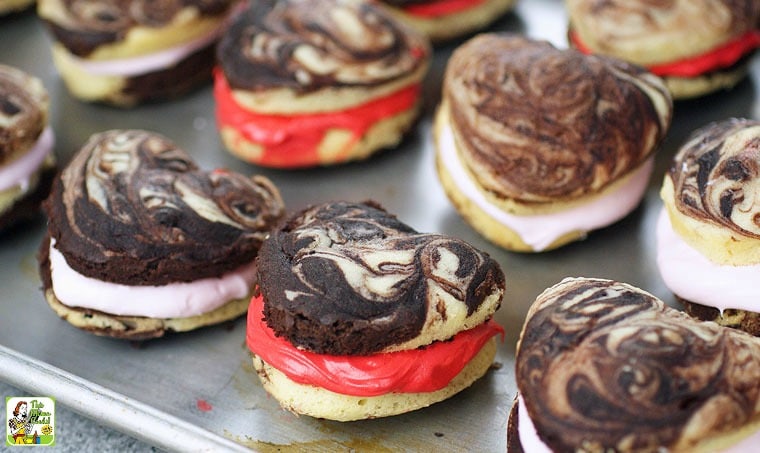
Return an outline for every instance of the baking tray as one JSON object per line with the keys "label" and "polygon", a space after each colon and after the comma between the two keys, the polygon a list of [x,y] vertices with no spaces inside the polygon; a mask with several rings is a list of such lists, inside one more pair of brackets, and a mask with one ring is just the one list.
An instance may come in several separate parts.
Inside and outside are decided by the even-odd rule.
{"label": "baking tray", "polygon": [[[591,234],[586,240],[549,252],[537,254],[510,253],[491,245],[464,223],[444,195],[435,174],[430,124],[439,97],[442,74],[448,57],[459,41],[437,49],[425,87],[425,112],[414,133],[402,145],[363,162],[329,168],[289,171],[263,169],[237,160],[223,149],[216,131],[210,85],[180,100],[125,110],[81,103],[68,95],[50,62],[49,40],[36,16],[31,12],[0,20],[0,62],[14,65],[42,78],[51,95],[51,123],[57,135],[57,155],[65,163],[92,133],[114,128],[145,128],[163,133],[189,152],[203,168],[227,167],[247,174],[264,174],[278,184],[289,211],[325,201],[374,199],[419,231],[443,233],[459,237],[490,253],[502,265],[507,279],[507,292],[496,318],[507,329],[493,368],[473,386],[450,399],[418,411],[390,418],[344,423],[299,417],[282,410],[263,390],[256,377],[244,342],[245,320],[138,344],[92,336],[61,321],[43,301],[34,257],[45,227],[43,218],[4,234],[0,239],[0,379],[40,396],[55,396],[59,402],[103,423],[165,449],[249,447],[261,451],[303,450],[316,451],[505,451],[507,415],[516,392],[513,350],[529,305],[542,290],[568,276],[591,276],[621,280],[646,289],[672,305],[673,299],[656,272],[653,227],[661,205],[657,191],[673,153],[694,128],[729,116],[760,118],[757,91],[760,63],[752,61],[751,76],[732,91],[676,104],[673,124],[656,159],[656,170],[642,206],[618,224]],[[565,47],[566,13],[560,0],[521,0],[514,11],[498,21],[490,30],[521,33]]]}

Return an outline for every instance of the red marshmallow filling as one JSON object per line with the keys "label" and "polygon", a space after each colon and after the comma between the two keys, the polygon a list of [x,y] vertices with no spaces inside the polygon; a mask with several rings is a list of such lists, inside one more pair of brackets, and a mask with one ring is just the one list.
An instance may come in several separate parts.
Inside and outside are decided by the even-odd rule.
{"label": "red marshmallow filling", "polygon": [[[653,65],[646,67],[653,73],[660,76],[695,77],[716,70],[727,68],[739,61],[742,57],[760,46],[760,31],[752,30],[703,54],[682,59],[671,63]],[[576,32],[570,31],[569,37],[572,44],[581,52],[587,54],[594,53],[579,38]]]}
{"label": "red marshmallow filling", "polygon": [[310,114],[288,115],[265,114],[249,111],[238,104],[232,96],[232,92],[222,71],[218,67],[215,71],[214,95],[216,102],[216,116],[219,127],[230,127],[238,131],[247,141],[261,145],[264,149],[261,159],[254,163],[271,167],[290,168],[320,165],[317,147],[330,129],[342,129],[351,131],[351,139],[338,154],[338,161],[345,160],[349,151],[373,125],[382,120],[396,115],[413,108],[419,97],[420,84],[413,84],[388,95],[355,107],[340,111]]}
{"label": "red marshmallow filling", "polygon": [[433,18],[462,12],[480,5],[487,0],[439,0],[430,2],[423,4],[414,4],[403,7],[404,11],[412,15],[429,18]]}
{"label": "red marshmallow filling", "polygon": [[361,356],[341,356],[315,353],[299,349],[283,338],[277,337],[272,329],[268,327],[263,319],[263,297],[259,295],[253,298],[248,310],[246,342],[250,350],[270,365],[282,372],[294,382],[324,388],[336,393],[354,396],[375,396],[393,393],[411,393],[434,392],[447,386],[451,381],[478,353],[489,340],[496,335],[504,335],[504,329],[494,321],[490,320],[472,329],[461,332],[448,341],[437,341],[423,348]]}

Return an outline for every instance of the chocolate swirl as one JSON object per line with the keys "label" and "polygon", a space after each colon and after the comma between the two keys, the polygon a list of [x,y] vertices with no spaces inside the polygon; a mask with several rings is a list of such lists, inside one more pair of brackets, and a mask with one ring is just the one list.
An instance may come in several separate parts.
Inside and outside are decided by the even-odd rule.
{"label": "chocolate swirl", "polygon": [[556,49],[547,43],[507,34],[484,34],[470,40],[455,51],[448,64],[444,82],[444,100],[448,103],[453,131],[465,163],[486,190],[500,197],[535,203],[549,202],[561,198],[575,198],[594,193],[638,167],[653,151],[668,129],[672,112],[672,100],[661,80],[640,68],[621,61],[599,56],[585,56],[576,51]]}
{"label": "chocolate swirl", "polygon": [[723,226],[748,237],[760,238],[760,121],[745,119],[730,119],[708,125],[694,132],[674,158],[668,174],[673,182],[677,210],[699,220]]}
{"label": "chocolate swirl", "polygon": [[[642,53],[640,59],[657,60],[661,50],[676,47],[692,54],[703,52],[708,48],[757,28],[760,17],[760,3],[754,0],[567,0],[571,24],[593,32],[595,50],[605,53],[613,53],[623,48],[627,53],[635,49],[636,43],[657,42],[658,46],[650,47],[648,55]],[[650,46],[643,45],[642,49]]]}
{"label": "chocolate swirl", "polygon": [[428,44],[422,36],[400,23],[373,3],[363,0],[255,0],[248,11],[238,16],[222,39],[218,48],[218,58],[231,88],[250,90],[264,90],[272,88],[289,88],[302,93],[338,85],[372,87],[411,75],[425,65],[425,57],[429,52]]}
{"label": "chocolate swirl", "polygon": [[542,440],[554,451],[658,451],[663,448],[687,451],[702,439],[741,426],[757,415],[760,401],[760,342],[742,332],[695,320],[667,306],[650,294],[626,284],[600,279],[566,279],[540,295],[530,309],[519,342],[516,360],[516,380],[529,414]]}
{"label": "chocolate swirl", "polygon": [[47,124],[47,118],[49,102],[48,94],[40,80],[16,68],[0,64],[0,165],[4,164],[11,159],[17,157],[17,153],[28,150],[35,143]]}
{"label": "chocolate swirl", "polygon": [[[440,235],[418,233],[373,203],[357,204],[338,202],[309,208],[294,216],[265,241],[259,255],[259,283],[265,302],[264,314],[267,323],[278,336],[284,336],[296,346],[319,353],[343,355],[368,355],[415,339],[425,330],[427,341],[409,348],[425,345],[435,340],[445,340],[464,328],[474,327],[489,318],[499,305],[505,284],[502,271],[493,259],[463,241]],[[453,308],[466,313],[467,318],[452,333],[435,322],[454,316]]]}
{"label": "chocolate swirl", "polygon": [[163,136],[140,130],[112,130],[92,136],[54,183],[53,193],[46,203],[51,236],[71,267],[84,275],[101,280],[131,285],[158,285],[218,276],[253,260],[270,227],[285,213],[278,190],[264,177],[247,178],[239,174],[222,170],[207,172],[199,170],[188,155]]}
{"label": "chocolate swirl", "polygon": [[226,14],[236,0],[73,0],[42,0],[40,7],[41,14],[56,40],[64,44],[71,53],[78,56],[86,56],[102,45],[122,41],[131,29],[138,26],[153,28],[163,27],[172,21],[180,11],[193,7],[203,16],[220,16]]}

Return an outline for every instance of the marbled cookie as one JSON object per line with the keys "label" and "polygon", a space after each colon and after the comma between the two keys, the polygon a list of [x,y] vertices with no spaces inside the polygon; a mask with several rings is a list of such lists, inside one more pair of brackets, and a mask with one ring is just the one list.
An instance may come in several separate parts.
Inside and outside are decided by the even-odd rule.
{"label": "marbled cookie", "polygon": [[54,182],[52,191],[44,206],[49,218],[49,231],[40,248],[40,268],[46,300],[59,315],[76,326],[100,335],[132,339],[141,339],[160,336],[166,331],[184,331],[234,318],[244,313],[256,281],[255,256],[268,231],[285,212],[277,187],[261,175],[250,178],[225,170],[201,171],[183,150],[161,135],[141,130],[112,130],[93,135]]}
{"label": "marbled cookie", "polygon": [[627,284],[601,279],[569,278],[543,292],[530,308],[517,346],[516,378],[519,394],[509,419],[508,452],[641,452],[704,453],[755,451],[760,443],[760,340],[745,333],[709,322],[697,321],[670,307],[650,294]]}
{"label": "marbled cookie", "polygon": [[511,10],[517,0],[381,0],[389,9],[392,13],[426,35],[435,43],[449,40],[475,32],[491,24],[507,12]]}
{"label": "marbled cookie", "polygon": [[750,58],[760,44],[760,1],[751,0],[566,0],[570,21],[569,43],[584,52],[610,55],[646,67],[652,72],[662,77],[675,99],[693,98],[722,89],[731,88],[747,75]]}
{"label": "marbled cookie", "polygon": [[501,302],[506,283],[501,269],[493,259],[463,241],[446,236],[416,232],[374,203],[335,202],[307,208],[280,225],[263,244],[258,257],[260,296],[253,299],[249,311],[247,340],[261,383],[285,408],[296,413],[342,421],[388,416],[414,410],[442,400],[466,388],[488,371],[496,351],[495,336],[504,331],[491,319]]}
{"label": "marbled cookie", "polygon": [[218,50],[219,69],[215,75],[215,95],[217,121],[224,144],[235,156],[262,166],[289,168],[336,164],[366,158],[378,150],[397,145],[416,120],[421,102],[421,82],[427,71],[431,53],[427,39],[391,16],[374,2],[363,0],[252,0],[250,9],[236,19],[222,38]]}
{"label": "marbled cookie", "polygon": [[215,46],[238,0],[180,0],[176,1],[112,0],[101,1],[77,0],[39,0],[38,13],[46,24],[52,38],[53,61],[70,92],[83,101],[106,103],[122,107],[130,107],[143,102],[170,99],[186,93],[211,79],[211,71],[215,61]]}
{"label": "marbled cookie", "polygon": [[536,252],[555,248],[586,236],[589,231],[607,226],[623,218],[638,205],[645,192],[653,166],[653,154],[669,128],[672,114],[672,103],[669,93],[659,78],[641,68],[612,58],[584,55],[576,51],[557,49],[548,43],[510,34],[482,34],[468,41],[455,50],[447,65],[441,102],[434,123],[438,176],[446,193],[464,219],[489,240],[510,250]]}
{"label": "marbled cookie", "polygon": [[39,79],[17,68],[0,64],[0,230],[38,213],[40,204],[48,194],[55,170],[55,159],[54,150],[55,134],[48,124],[49,104],[48,92]]}
{"label": "marbled cookie", "polygon": [[664,205],[657,227],[657,263],[662,278],[683,304],[687,312],[701,319],[715,321],[720,324],[739,328],[760,336],[760,240],[760,121],[745,119],[729,119],[708,125],[694,132],[674,157],[662,184],[661,195]]}

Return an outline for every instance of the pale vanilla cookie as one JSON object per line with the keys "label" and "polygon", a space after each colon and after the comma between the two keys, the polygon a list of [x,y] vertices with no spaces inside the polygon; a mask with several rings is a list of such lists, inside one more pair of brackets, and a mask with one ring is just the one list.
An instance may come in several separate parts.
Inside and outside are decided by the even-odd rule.
{"label": "pale vanilla cookie", "polygon": [[617,57],[645,67],[663,78],[675,99],[693,98],[722,89],[731,88],[747,75],[749,60],[760,43],[760,3],[755,0],[684,0],[664,1],[632,0],[566,0],[570,23],[569,39],[571,44],[586,53],[596,53]]}
{"label": "pale vanilla cookie", "polygon": [[366,158],[380,150],[398,145],[417,119],[421,104],[421,84],[432,56],[427,38],[401,22],[375,3],[367,0],[259,0],[251,3],[250,9],[239,15],[225,33],[218,48],[219,69],[215,73],[216,116],[222,140],[228,150],[245,161],[268,167],[290,168],[337,164]]}
{"label": "pale vanilla cookie", "polygon": [[382,0],[393,14],[408,23],[413,27],[427,36],[435,43],[446,41],[479,31],[491,24],[513,8],[517,0],[471,0],[467,1],[457,0]]}
{"label": "pale vanilla cookie", "polygon": [[227,170],[201,171],[183,150],[161,135],[142,130],[112,130],[93,135],[56,179],[50,196],[43,205],[49,218],[48,232],[39,249],[39,268],[46,300],[56,313],[76,327],[101,335],[129,339],[143,339],[161,336],[168,331],[184,331],[236,318],[244,313],[256,282],[256,254],[269,230],[285,212],[277,187],[262,176],[247,177]]}
{"label": "pale vanilla cookie", "polygon": [[715,321],[723,325],[737,327],[760,337],[760,289],[757,284],[760,279],[760,121],[745,119],[729,119],[708,125],[694,132],[678,151],[664,179],[661,191],[664,207],[657,225],[658,268],[665,283],[683,303],[687,312],[701,319]]}
{"label": "pale vanilla cookie", "polygon": [[78,328],[96,335],[133,340],[141,340],[163,336],[167,332],[185,332],[203,327],[222,323],[240,317],[247,310],[250,298],[247,294],[244,298],[232,300],[211,311],[192,316],[171,318],[156,318],[141,316],[127,316],[111,314],[91,309],[84,309],[65,305],[56,298],[54,291],[50,289],[45,291],[44,296],[49,305],[58,316]]}
{"label": "pale vanilla cookie", "polygon": [[496,338],[504,330],[491,319],[500,306],[505,287],[504,275],[496,261],[461,240],[437,234],[419,234],[374,203],[333,202],[304,209],[281,224],[262,245],[257,261],[260,295],[252,299],[248,313],[247,344],[254,357],[254,365],[265,389],[285,408],[298,414],[343,421],[390,416],[425,407],[462,391],[487,372],[496,354]]}
{"label": "pale vanilla cookie", "polygon": [[146,102],[175,98],[211,80],[211,71],[215,61],[215,46],[237,4],[237,0],[128,1],[112,0],[94,2],[85,0],[38,0],[38,13],[45,23],[52,38],[53,62],[70,92],[79,99],[90,102],[100,102],[122,107],[129,107]]}
{"label": "pale vanilla cookie", "polygon": [[660,79],[641,68],[612,58],[585,55],[573,50],[559,50],[548,43],[510,34],[480,34],[457,48],[448,62],[444,78],[442,101],[435,116],[434,131],[438,175],[445,192],[465,220],[487,239],[509,250],[535,252],[552,249],[586,236],[589,231],[607,226],[621,219],[637,207],[646,190],[653,165],[653,154],[670,126],[672,107],[670,95]]}
{"label": "pale vanilla cookie", "polygon": [[49,96],[40,79],[17,68],[0,64],[0,231],[38,214],[40,204],[48,194],[56,167],[56,160],[54,152],[55,134],[48,123],[49,109]]}
{"label": "pale vanilla cookie", "polygon": [[609,280],[582,278],[568,278],[541,293],[529,310],[517,345],[515,375],[518,391],[508,425],[507,441],[509,453],[530,452],[639,452],[710,453],[755,451],[760,443],[760,339],[740,331],[693,319],[639,288]]}
{"label": "pale vanilla cookie", "polygon": [[253,354],[254,369],[266,391],[278,400],[283,408],[293,413],[340,421],[347,421],[385,417],[413,411],[444,400],[464,390],[485,374],[492,365],[496,354],[497,340],[492,337],[480,350],[446,386],[438,390],[428,392],[406,393],[397,392],[373,396],[354,396],[331,391],[318,386],[298,383]]}

